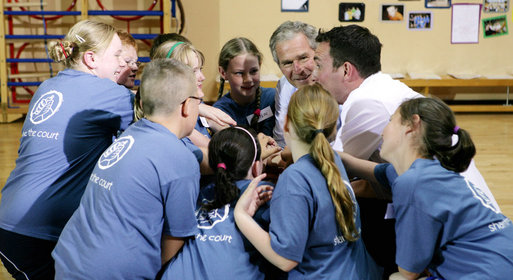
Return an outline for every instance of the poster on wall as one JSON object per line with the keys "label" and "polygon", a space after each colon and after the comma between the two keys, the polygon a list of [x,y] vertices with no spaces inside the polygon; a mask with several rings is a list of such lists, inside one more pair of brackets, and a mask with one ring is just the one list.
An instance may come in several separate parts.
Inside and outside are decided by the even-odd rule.
{"label": "poster on wall", "polygon": [[339,6],[339,21],[344,22],[360,22],[364,20],[365,14],[365,4],[363,3],[340,3]]}
{"label": "poster on wall", "polygon": [[483,34],[484,38],[485,38],[504,35],[508,34],[508,29],[506,16],[504,15],[505,16],[500,16],[491,18],[487,18],[482,20],[483,28]]}
{"label": "poster on wall", "polygon": [[507,12],[509,7],[509,0],[484,0],[483,5],[483,12],[488,13],[500,13]]}
{"label": "poster on wall", "polygon": [[451,44],[467,44],[478,43],[479,39],[479,31],[481,8],[481,4],[454,4],[452,7],[452,15],[451,38]]}
{"label": "poster on wall", "polygon": [[430,30],[432,27],[432,14],[431,12],[423,11],[413,11],[408,13],[408,29],[411,30]]}
{"label": "poster on wall", "polygon": [[281,0],[281,11],[284,12],[308,12],[309,2],[309,0]]}
{"label": "poster on wall", "polygon": [[451,0],[425,0],[425,7],[428,8],[450,8],[451,6]]}
{"label": "poster on wall", "polygon": [[383,4],[385,5],[381,5],[381,20],[384,21],[401,21],[403,20],[404,10],[404,5],[400,4],[399,5],[387,4]]}

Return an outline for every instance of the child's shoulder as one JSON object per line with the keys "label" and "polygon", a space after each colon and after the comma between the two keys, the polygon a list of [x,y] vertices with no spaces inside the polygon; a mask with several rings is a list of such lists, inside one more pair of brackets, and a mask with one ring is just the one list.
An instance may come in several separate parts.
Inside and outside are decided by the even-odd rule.
{"label": "child's shoulder", "polygon": [[231,105],[232,107],[234,104],[236,105],[235,101],[231,98],[229,93],[226,93],[216,101],[213,105],[213,107],[220,108],[226,107]]}
{"label": "child's shoulder", "polygon": [[447,186],[453,184],[458,184],[459,182],[453,180],[458,180],[459,175],[442,167],[438,161],[434,159],[417,159],[408,170],[398,177],[394,182],[392,186],[392,192],[394,193],[394,197],[400,197],[418,200],[424,200],[423,198],[442,195],[447,191]]}
{"label": "child's shoulder", "polygon": [[301,181],[306,181],[310,178],[313,177],[312,174],[317,174],[315,175],[321,174],[320,171],[315,164],[314,160],[312,159],[310,155],[305,155],[295,162],[286,168],[279,177],[279,180],[283,178],[287,178],[288,180]]}

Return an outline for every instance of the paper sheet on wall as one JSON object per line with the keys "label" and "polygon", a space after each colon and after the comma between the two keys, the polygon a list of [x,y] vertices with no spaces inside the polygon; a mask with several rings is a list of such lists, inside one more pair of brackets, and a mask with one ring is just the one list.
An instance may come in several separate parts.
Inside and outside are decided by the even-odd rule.
{"label": "paper sheet on wall", "polygon": [[455,44],[462,43],[478,43],[479,39],[480,14],[481,8],[481,4],[452,4],[452,22],[451,39],[451,43]]}

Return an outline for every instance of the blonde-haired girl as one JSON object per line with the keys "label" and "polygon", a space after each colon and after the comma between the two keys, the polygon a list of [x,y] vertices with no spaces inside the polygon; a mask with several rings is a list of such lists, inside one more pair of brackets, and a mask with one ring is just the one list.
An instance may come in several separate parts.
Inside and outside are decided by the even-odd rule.
{"label": "blonde-haired girl", "polygon": [[252,217],[255,211],[264,200],[262,195],[255,192],[256,183],[251,185],[240,198],[235,209],[235,220],[241,231],[262,254],[267,259],[276,266],[285,271],[289,271],[289,279],[381,279],[381,275],[373,261],[367,253],[360,236],[359,209],[340,158],[334,153],[328,141],[336,134],[336,124],[338,116],[338,106],[333,97],[318,85],[303,87],[294,94],[290,101],[284,129],[286,143],[290,147],[294,161],[280,176],[273,194],[271,204],[271,222],[268,233],[259,227]]}
{"label": "blonde-haired girl", "polygon": [[54,279],[54,261],[50,255],[65,224],[78,206],[92,171],[100,155],[112,143],[112,139],[132,121],[133,107],[133,96],[126,88],[116,83],[117,77],[127,63],[121,58],[122,44],[114,27],[100,22],[85,20],[75,24],[62,41],[54,41],[49,44],[49,54],[52,59],[63,64],[67,68],[41,84],[32,98],[23,127],[20,142],[19,155],[14,169],[2,190],[2,199],[0,205],[0,257],[8,271],[17,279]]}

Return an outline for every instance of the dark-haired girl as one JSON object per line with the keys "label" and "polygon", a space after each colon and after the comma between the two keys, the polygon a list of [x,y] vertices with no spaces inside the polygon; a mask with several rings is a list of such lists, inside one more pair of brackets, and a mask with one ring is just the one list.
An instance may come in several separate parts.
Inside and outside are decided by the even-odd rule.
{"label": "dark-haired girl", "polygon": [[[246,188],[253,178],[261,174],[262,166],[260,159],[260,147],[257,136],[243,127],[231,127],[220,131],[213,136],[209,144],[209,165],[215,173],[215,183],[203,188],[200,192],[196,214],[200,234],[193,239],[186,241],[182,251],[171,262],[163,275],[163,279],[227,279],[264,279],[265,275],[260,254],[248,243],[244,241],[243,237],[236,228],[233,216],[233,208],[239,196]],[[257,214],[259,221],[265,226],[269,223],[267,206],[265,204]],[[269,186],[261,186],[262,197],[270,197],[271,192],[264,192],[273,188]]]}
{"label": "dark-haired girl", "polygon": [[368,254],[361,238],[359,210],[342,162],[332,149],[329,142],[336,132],[336,125],[339,113],[338,104],[332,96],[318,85],[301,87],[291,98],[284,128],[285,141],[290,148],[294,162],[280,175],[270,203],[271,222],[267,231],[256,223],[253,215],[262,202],[253,182],[239,199],[234,214],[237,225],[246,238],[250,241],[267,260],[282,270],[289,272],[287,279],[381,279],[381,274],[374,262]]}
{"label": "dark-haired girl", "polygon": [[274,114],[275,110],[275,103],[274,98],[275,92],[275,88],[264,88],[260,87],[260,68],[262,61],[262,55],[252,41],[246,38],[234,38],[227,42],[223,47],[220,53],[219,62],[219,70],[221,78],[220,96],[226,79],[230,85],[230,92],[219,98],[219,100],[213,106],[222,110],[232,117],[239,125],[246,125],[251,127],[257,131],[272,137],[275,120]]}
{"label": "dark-haired girl", "polygon": [[392,116],[390,121],[383,133],[383,143],[380,153],[381,157],[391,163],[378,165],[342,154],[344,162],[352,174],[376,181],[392,190],[396,221],[395,225],[397,246],[396,260],[401,274],[407,279],[417,279],[426,268],[433,276],[446,279],[509,279],[513,274],[513,227],[510,219],[501,214],[499,209],[486,194],[465,178],[458,174],[466,170],[476,152],[472,139],[466,130],[457,126],[454,115],[450,108],[439,99],[419,98],[404,102]]}

